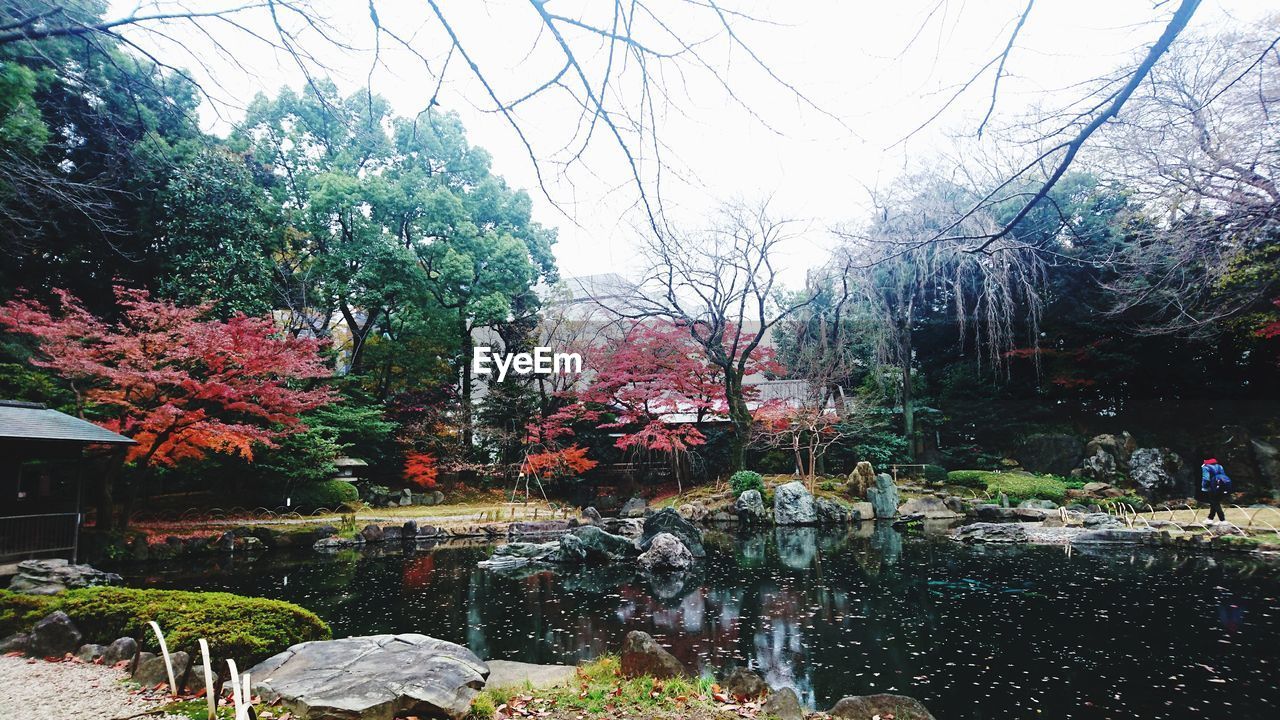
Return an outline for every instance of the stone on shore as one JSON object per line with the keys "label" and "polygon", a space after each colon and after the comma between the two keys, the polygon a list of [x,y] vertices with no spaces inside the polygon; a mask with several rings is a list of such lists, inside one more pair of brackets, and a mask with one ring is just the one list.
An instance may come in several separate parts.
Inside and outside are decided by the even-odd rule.
{"label": "stone on shore", "polygon": [[94,662],[98,661],[104,657],[106,648],[98,644],[84,644],[75,653],[76,658],[83,662]]}
{"label": "stone on shore", "polygon": [[652,540],[648,550],[641,554],[637,560],[642,570],[651,572],[681,570],[689,568],[694,562],[693,556],[677,536],[667,532],[657,534]]}
{"label": "stone on shore", "polygon": [[834,718],[846,718],[850,720],[870,720],[876,717],[882,718],[891,717],[895,720],[935,720],[933,715],[917,700],[907,696],[892,694],[874,694],[862,696],[847,696],[836,703],[827,713]]}
{"label": "stone on shore", "polygon": [[28,653],[36,657],[55,657],[60,658],[69,653],[75,652],[82,644],[82,634],[65,612],[58,610],[38,621],[29,634]]}
{"label": "stone on shore", "polygon": [[736,699],[753,700],[769,692],[769,686],[760,675],[745,668],[737,667],[721,682],[729,696]]}
{"label": "stone on shore", "polygon": [[676,510],[668,507],[661,510],[645,519],[642,532],[637,544],[641,551],[648,551],[655,537],[662,533],[669,533],[678,538],[694,558],[706,557],[706,553],[702,541],[702,531],[680,516]]}
{"label": "stone on shore", "polygon": [[910,499],[897,508],[897,512],[904,516],[920,516],[927,520],[944,519],[955,519],[963,516],[946,505],[942,499],[931,496]]}
{"label": "stone on shore", "polygon": [[466,647],[418,634],[364,636],[297,644],[249,669],[254,693],[270,704],[278,701],[300,720],[331,720],[337,718],[359,718],[363,720],[392,720],[395,716],[412,715],[458,719],[466,715],[474,698],[484,686],[491,670]]}
{"label": "stone on shore", "polygon": [[774,522],[778,525],[790,526],[795,525],[815,525],[818,521],[817,509],[812,495],[802,481],[794,481],[777,487],[774,491]]}
{"label": "stone on shore", "polygon": [[873,506],[874,518],[879,519],[891,519],[895,517],[900,503],[899,491],[891,476],[884,472],[876,476],[875,483],[867,492],[868,498]]}
{"label": "stone on shore", "polygon": [[644,516],[647,505],[647,501],[642,498],[634,497],[626,501],[619,512],[619,517],[624,518],[638,518]]}
{"label": "stone on shore", "polygon": [[640,631],[631,631],[626,635],[620,659],[622,676],[628,679],[644,676],[650,676],[656,679],[665,679],[687,675],[685,668],[673,655],[660,646],[654,638],[648,634]]}
{"label": "stone on shore", "polygon": [[798,697],[792,688],[781,688],[771,693],[763,704],[761,710],[764,715],[782,720],[804,720],[805,714]]}
{"label": "stone on shore", "polygon": [[739,520],[742,524],[753,525],[764,525],[770,521],[760,492],[754,489],[750,489],[743,492],[736,500],[734,504],[734,510],[737,514]]}
{"label": "stone on shore", "polygon": [[65,559],[36,559],[20,562],[17,567],[18,573],[10,580],[9,591],[40,595],[56,594],[70,588],[78,588],[102,585],[118,584],[122,581],[119,575],[98,570],[88,565],[74,565]]}
{"label": "stone on shore", "polygon": [[[139,663],[133,672],[133,680],[143,687],[153,687],[162,683],[168,688],[168,673],[166,664],[163,656],[153,656]],[[189,669],[190,663],[190,655],[184,651],[170,652],[170,660],[173,666],[174,679],[180,689]]]}
{"label": "stone on shore", "polygon": [[840,502],[829,498],[821,497],[814,500],[817,517],[817,524],[822,525],[846,525],[860,520],[858,513]]}
{"label": "stone on shore", "polygon": [[103,664],[110,665],[127,661],[131,664],[138,652],[138,642],[131,637],[120,637],[105,647],[103,658]]}

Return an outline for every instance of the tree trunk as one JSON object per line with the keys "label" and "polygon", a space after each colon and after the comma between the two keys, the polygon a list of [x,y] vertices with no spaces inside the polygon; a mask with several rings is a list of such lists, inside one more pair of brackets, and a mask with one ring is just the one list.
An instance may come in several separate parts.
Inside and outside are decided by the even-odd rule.
{"label": "tree trunk", "polygon": [[915,431],[913,397],[912,354],[913,350],[910,323],[904,323],[905,327],[901,331],[901,346],[900,353],[902,376],[902,395],[904,434],[907,441],[907,455],[909,460],[915,460]]}
{"label": "tree trunk", "polygon": [[725,371],[725,383],[729,417],[732,427],[730,438],[730,472],[736,472],[745,468],[746,449],[751,429],[752,417],[743,395],[742,375],[731,368]]}

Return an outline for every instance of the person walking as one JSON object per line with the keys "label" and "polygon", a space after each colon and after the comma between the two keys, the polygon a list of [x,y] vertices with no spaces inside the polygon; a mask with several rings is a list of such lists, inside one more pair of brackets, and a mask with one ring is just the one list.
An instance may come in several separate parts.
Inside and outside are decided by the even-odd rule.
{"label": "person walking", "polygon": [[1231,492],[1232,482],[1225,472],[1221,464],[1214,458],[1208,458],[1202,463],[1201,492],[1209,500],[1210,508],[1208,519],[1214,519],[1216,513],[1218,520],[1225,521],[1225,516],[1221,506],[1221,498]]}

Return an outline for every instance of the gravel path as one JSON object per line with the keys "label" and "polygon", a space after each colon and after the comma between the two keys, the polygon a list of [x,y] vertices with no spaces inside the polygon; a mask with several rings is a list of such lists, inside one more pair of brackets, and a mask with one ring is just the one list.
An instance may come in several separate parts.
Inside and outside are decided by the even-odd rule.
{"label": "gravel path", "polygon": [[[166,702],[162,694],[146,694],[133,692],[120,681],[126,677],[123,671],[99,665],[75,662],[50,662],[19,657],[0,656],[0,718],[24,718],[30,720],[112,720],[142,713]],[[174,716],[152,715],[147,718],[178,718]]]}

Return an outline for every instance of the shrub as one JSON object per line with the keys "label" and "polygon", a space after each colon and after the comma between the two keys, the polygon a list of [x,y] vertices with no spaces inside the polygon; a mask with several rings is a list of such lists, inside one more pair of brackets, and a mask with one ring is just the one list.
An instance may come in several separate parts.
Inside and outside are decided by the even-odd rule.
{"label": "shrub", "polygon": [[730,478],[729,485],[735,494],[740,494],[745,491],[755,489],[763,494],[765,488],[762,476],[757,472],[745,470],[735,472]]}
{"label": "shrub", "polygon": [[993,494],[1004,493],[1013,503],[1029,499],[1049,499],[1061,505],[1065,499],[1065,484],[1060,480],[1051,476],[1037,476],[1018,473],[988,473],[986,489]]}
{"label": "shrub", "polygon": [[989,471],[973,470],[959,470],[946,473],[947,482],[952,485],[960,486],[984,490],[987,488],[986,476],[991,475]]}
{"label": "shrub", "polygon": [[211,654],[218,658],[233,658],[247,667],[300,642],[331,638],[331,631],[326,624],[310,611],[288,602],[223,593],[108,587],[73,589],[59,595],[45,596],[33,603],[30,596],[0,590],[0,632],[9,633],[27,629],[45,615],[58,609],[65,612],[82,632],[86,642],[107,643],[121,636],[135,637],[143,649],[158,652],[158,643],[147,622],[153,620],[160,625],[170,649],[198,653],[197,640],[202,637],[209,642]]}
{"label": "shrub", "polygon": [[358,501],[359,495],[354,484],[340,480],[327,480],[319,482],[311,482],[295,486],[292,492],[292,504],[293,508],[303,512],[309,512],[319,510],[337,510],[346,504]]}
{"label": "shrub", "polygon": [[924,466],[923,475],[925,481],[932,484],[944,484],[949,480],[947,470],[941,466],[929,464]]}

